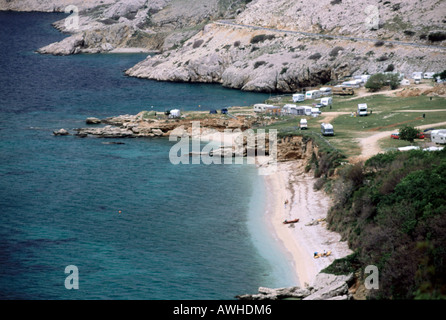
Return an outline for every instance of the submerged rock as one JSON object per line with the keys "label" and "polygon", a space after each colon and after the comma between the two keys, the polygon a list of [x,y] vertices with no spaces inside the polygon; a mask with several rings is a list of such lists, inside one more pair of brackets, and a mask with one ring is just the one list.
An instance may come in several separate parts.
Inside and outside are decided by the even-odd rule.
{"label": "submerged rock", "polygon": [[70,133],[66,130],[62,128],[63,129],[56,130],[58,131],[53,131],[53,134],[56,136],[63,136],[70,135]]}

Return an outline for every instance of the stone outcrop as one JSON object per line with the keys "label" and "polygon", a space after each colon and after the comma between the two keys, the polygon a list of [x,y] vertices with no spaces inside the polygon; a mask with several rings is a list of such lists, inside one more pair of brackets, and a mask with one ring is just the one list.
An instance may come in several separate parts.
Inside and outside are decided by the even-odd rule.
{"label": "stone outcrop", "polygon": [[93,117],[90,117],[86,119],[86,124],[99,124],[101,123],[101,119]]}
{"label": "stone outcrop", "polygon": [[0,0],[0,10],[25,11],[55,12],[64,12],[65,8],[72,5],[76,6],[80,11],[114,3],[117,0],[38,0],[40,1],[32,0]]}
{"label": "stone outcrop", "polygon": [[316,277],[313,285],[305,288],[295,287],[273,289],[260,287],[257,294],[245,294],[236,296],[237,299],[244,300],[278,300],[285,299],[308,300],[348,300],[352,299],[352,296],[348,289],[354,284],[354,278],[353,274],[336,276],[331,274],[319,273]]}
{"label": "stone outcrop", "polygon": [[63,129],[61,129],[54,131],[53,130],[53,135],[58,136],[63,136],[70,135],[70,134],[67,130],[62,128]]}
{"label": "stone outcrop", "polygon": [[[95,6],[87,6],[79,7],[78,18],[78,23],[76,27],[67,23],[68,17],[53,24],[58,30],[71,34],[70,38],[76,37],[76,39],[64,40],[39,49],[38,53],[61,55],[84,53],[119,52],[134,49],[135,51],[156,52],[178,46],[201,30],[203,25],[216,17],[232,18],[236,10],[246,4],[241,0],[226,1],[222,0],[208,0],[204,3],[192,0],[110,0]],[[78,45],[74,46],[75,41]]]}

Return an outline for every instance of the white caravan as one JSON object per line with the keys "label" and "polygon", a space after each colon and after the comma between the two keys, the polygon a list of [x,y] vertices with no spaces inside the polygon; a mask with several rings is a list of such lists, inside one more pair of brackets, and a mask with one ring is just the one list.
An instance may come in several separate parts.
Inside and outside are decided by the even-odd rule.
{"label": "white caravan", "polygon": [[446,129],[442,129],[438,130],[435,130],[431,131],[431,141],[436,143],[439,144],[446,144]]}
{"label": "white caravan", "polygon": [[305,100],[305,95],[300,93],[296,93],[295,95],[294,93],[292,97],[293,101],[294,102],[301,102]]}
{"label": "white caravan", "polygon": [[321,99],[320,102],[323,106],[331,106],[332,104],[332,97],[325,97]]}
{"label": "white caravan", "polygon": [[321,92],[318,90],[310,90],[312,91],[307,91],[305,97],[305,99],[316,99],[321,97]]}

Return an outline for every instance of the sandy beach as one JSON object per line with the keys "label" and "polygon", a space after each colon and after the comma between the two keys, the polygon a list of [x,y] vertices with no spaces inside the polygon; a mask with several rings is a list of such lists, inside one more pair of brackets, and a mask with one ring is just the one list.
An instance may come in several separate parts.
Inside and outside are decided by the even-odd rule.
{"label": "sandy beach", "polygon": [[[312,186],[315,180],[311,174],[304,173],[304,163],[300,160],[278,163],[278,170],[264,177],[267,195],[267,202],[266,213],[274,236],[281,242],[288,253],[302,287],[313,284],[316,275],[336,259],[344,257],[352,253],[346,242],[340,242],[341,236],[334,232],[327,230],[325,221],[317,221],[326,217],[329,208],[331,204],[331,199],[321,191],[315,191]],[[315,259],[313,256],[314,252],[324,252],[324,250],[332,252],[330,256]],[[283,224],[283,220],[292,220],[298,218],[299,222],[292,224]],[[287,199],[289,204],[284,205]]]}
{"label": "sandy beach", "polygon": [[[283,162],[271,162],[270,157],[261,157],[257,156],[256,160],[259,170],[259,174],[263,176],[267,195],[265,212],[268,226],[273,236],[282,246],[295,271],[300,287],[312,285],[317,274],[332,263],[336,259],[344,257],[352,253],[346,242],[341,242],[341,236],[327,229],[324,219],[332,203],[330,197],[322,191],[315,191],[312,186],[316,180],[311,173],[304,173],[305,160],[298,160]],[[233,145],[240,133],[223,134],[219,132],[210,131],[201,133],[200,137],[201,141],[213,142],[229,146]],[[327,257],[314,258],[314,252],[321,253],[325,251],[332,253]],[[299,219],[296,224],[283,224],[283,220],[292,220]],[[285,200],[289,201],[285,206]]]}

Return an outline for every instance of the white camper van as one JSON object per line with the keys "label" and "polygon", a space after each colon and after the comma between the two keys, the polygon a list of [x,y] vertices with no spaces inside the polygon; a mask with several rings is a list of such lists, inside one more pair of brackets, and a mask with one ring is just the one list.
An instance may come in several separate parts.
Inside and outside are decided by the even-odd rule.
{"label": "white camper van", "polygon": [[431,138],[432,142],[434,142],[438,144],[446,144],[446,129],[441,129],[439,130],[435,130],[431,131]]}
{"label": "white camper van", "polygon": [[316,99],[321,97],[321,92],[318,90],[310,90],[312,91],[307,91],[305,97],[305,99]]}
{"label": "white camper van", "polygon": [[267,109],[273,107],[272,105],[262,104],[255,104],[254,107],[254,112],[261,113],[263,113],[267,111]]}
{"label": "white camper van", "polygon": [[414,83],[416,84],[420,84],[422,77],[423,76],[416,75],[414,78]]}
{"label": "white camper van", "polygon": [[305,95],[300,93],[296,93],[295,95],[294,93],[292,97],[293,101],[294,102],[301,102],[305,100]]}
{"label": "white camper van", "polygon": [[321,131],[322,135],[326,136],[329,135],[334,135],[334,133],[333,126],[331,124],[327,123],[322,123],[321,126]]}
{"label": "white camper van", "polygon": [[358,108],[357,112],[359,116],[367,116],[367,104],[358,104]]}
{"label": "white camper van", "polygon": [[332,105],[332,97],[325,97],[321,99],[320,102],[323,106],[328,106]]}
{"label": "white camper van", "polygon": [[300,122],[300,128],[301,130],[308,129],[307,123],[307,119],[301,119]]}

